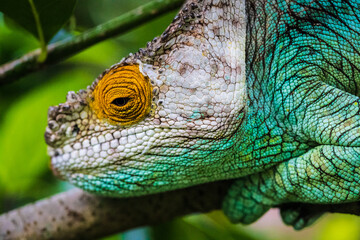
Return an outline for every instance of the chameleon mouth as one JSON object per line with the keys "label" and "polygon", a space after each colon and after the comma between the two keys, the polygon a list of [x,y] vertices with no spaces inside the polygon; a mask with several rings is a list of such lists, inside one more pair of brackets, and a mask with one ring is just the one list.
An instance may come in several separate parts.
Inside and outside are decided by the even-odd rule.
{"label": "chameleon mouth", "polygon": [[50,169],[51,169],[54,176],[63,181],[66,181],[66,179],[58,170],[52,163],[52,158],[51,158],[50,162],[49,166],[50,164]]}
{"label": "chameleon mouth", "polygon": [[[90,175],[88,176],[95,175],[105,169],[111,168],[114,164],[113,158],[106,159],[99,157],[89,157],[85,154],[79,155],[78,151],[75,150],[70,152],[65,149],[67,147],[61,148],[53,148],[49,146],[48,149],[48,154],[50,157],[50,168],[55,176],[63,180],[69,181],[76,174]],[[122,158],[117,160],[118,154],[116,154],[116,169],[124,162],[128,159]],[[90,147],[84,151],[94,152],[94,149]]]}

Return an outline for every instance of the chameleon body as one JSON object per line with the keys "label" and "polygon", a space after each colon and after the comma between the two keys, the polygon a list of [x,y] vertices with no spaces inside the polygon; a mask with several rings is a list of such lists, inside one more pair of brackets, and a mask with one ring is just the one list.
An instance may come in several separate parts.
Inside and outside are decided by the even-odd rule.
{"label": "chameleon body", "polygon": [[[252,223],[270,208],[287,202],[320,203],[340,203],[360,200],[360,152],[359,77],[360,5],[357,1],[209,0],[188,0],[163,35],[148,43],[147,47],[125,58],[100,75],[86,90],[68,93],[66,103],[49,108],[48,125],[45,135],[55,174],[81,188],[97,194],[121,197],[136,196],[171,190],[223,179],[236,179],[223,202],[223,211],[233,222]],[[319,215],[302,215],[301,205],[295,209],[281,209],[284,222],[300,229],[312,223]]]}

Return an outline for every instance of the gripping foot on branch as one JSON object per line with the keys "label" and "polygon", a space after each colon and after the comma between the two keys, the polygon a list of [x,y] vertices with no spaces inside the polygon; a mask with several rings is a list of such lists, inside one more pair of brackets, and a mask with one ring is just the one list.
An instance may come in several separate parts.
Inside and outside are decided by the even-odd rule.
{"label": "gripping foot on branch", "polygon": [[[356,171],[360,168],[360,163],[358,160],[360,156],[360,148],[356,147],[346,147],[338,146],[322,145],[312,149],[303,155],[280,164],[263,172],[256,174],[237,180],[231,187],[223,202],[223,209],[225,213],[231,221],[249,224],[255,221],[260,217],[268,210],[281,204],[291,202],[299,202],[320,204],[329,203],[340,203],[354,201],[358,198],[360,183],[358,176],[349,172]],[[296,229],[301,229],[311,224],[321,216],[321,212],[310,212],[304,209],[299,205],[298,207],[282,208],[281,213],[283,219],[286,224],[291,225]]]}

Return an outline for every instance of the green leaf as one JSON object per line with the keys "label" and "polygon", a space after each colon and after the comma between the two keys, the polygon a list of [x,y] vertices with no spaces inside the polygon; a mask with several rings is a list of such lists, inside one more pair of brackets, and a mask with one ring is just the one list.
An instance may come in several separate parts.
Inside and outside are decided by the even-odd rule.
{"label": "green leaf", "polygon": [[[61,28],[68,20],[72,14],[77,0],[32,0],[35,8],[35,13],[34,12],[28,0],[17,0],[15,1],[3,1],[0,5],[0,11],[4,13],[4,14],[33,35],[38,39],[41,40],[39,33],[39,26],[43,34],[44,43],[48,43],[51,39]],[[36,15],[37,13],[39,19],[40,25],[37,25],[34,14]]]}

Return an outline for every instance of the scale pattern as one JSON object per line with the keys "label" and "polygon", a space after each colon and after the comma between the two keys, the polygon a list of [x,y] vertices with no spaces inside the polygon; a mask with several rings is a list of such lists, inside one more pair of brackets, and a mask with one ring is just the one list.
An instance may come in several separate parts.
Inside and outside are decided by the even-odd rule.
{"label": "scale pattern", "polygon": [[[360,180],[360,152],[359,77],[360,5],[357,1],[257,0],[189,0],[162,35],[149,43],[147,47],[125,58],[100,75],[90,87],[77,93],[69,92],[66,103],[50,108],[45,139],[48,144],[54,173],[77,186],[94,193],[120,197],[135,196],[170,190],[223,179],[237,179],[223,201],[223,210],[230,220],[247,224],[255,221],[270,208],[289,202],[300,202],[296,209],[282,209],[281,214],[285,223],[300,229],[313,223],[320,215],[302,214],[301,203],[339,203],[359,200]],[[145,79],[149,79],[152,90],[148,114],[139,121],[126,124],[117,123],[96,114],[92,104],[102,94],[93,94],[97,86],[103,84],[109,73],[126,66],[138,66]]]}

